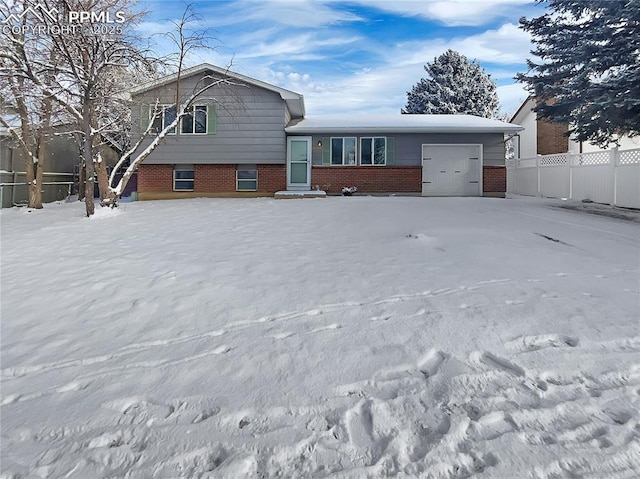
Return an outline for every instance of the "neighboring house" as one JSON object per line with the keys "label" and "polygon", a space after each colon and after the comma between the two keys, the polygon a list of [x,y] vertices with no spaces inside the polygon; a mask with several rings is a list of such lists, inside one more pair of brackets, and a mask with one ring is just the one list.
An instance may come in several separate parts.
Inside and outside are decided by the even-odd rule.
{"label": "neighboring house", "polygon": [[[74,173],[79,161],[79,152],[76,140],[69,134],[64,134],[68,127],[54,127],[52,136],[47,146],[45,169],[43,173],[43,203],[65,199],[70,193],[73,185]],[[0,207],[9,207],[28,203],[28,190],[26,182],[25,163],[24,154],[11,134],[7,129],[0,126],[0,172],[1,194]]]}
{"label": "neighboring house", "polygon": [[[183,97],[208,77],[227,78],[232,84],[223,84],[213,87],[196,100],[190,115],[182,120],[175,133],[169,135],[138,168],[138,194],[140,199],[230,196],[271,196],[280,191],[299,191],[321,190],[337,195],[344,186],[356,186],[359,193],[396,193],[457,196],[505,196],[506,184],[504,135],[520,131],[522,127],[499,121],[466,115],[389,115],[384,117],[347,115],[332,117],[305,118],[304,98],[300,94],[211,65],[204,64],[183,71],[180,88]],[[157,100],[162,106],[175,103],[175,74],[138,87],[132,91],[133,125],[139,125],[137,136],[148,127],[152,110]],[[174,111],[166,106],[162,118],[157,118],[155,128],[171,120]],[[152,140],[146,139],[141,148]]]}
{"label": "neighboring house", "polygon": [[[518,133],[514,136],[514,152],[515,158],[530,158],[540,155],[563,153],[586,153],[609,149],[616,145],[601,148],[588,142],[577,141],[567,136],[568,126],[563,124],[550,122],[538,117],[533,110],[536,105],[535,97],[529,97],[523,103],[509,122],[523,126],[525,130]],[[619,149],[623,150],[640,148],[640,137],[631,138],[624,136],[619,139],[620,143]]]}

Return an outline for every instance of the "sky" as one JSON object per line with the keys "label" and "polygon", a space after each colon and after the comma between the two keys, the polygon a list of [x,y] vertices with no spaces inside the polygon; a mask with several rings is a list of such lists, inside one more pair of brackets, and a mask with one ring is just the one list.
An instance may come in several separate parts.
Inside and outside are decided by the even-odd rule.
{"label": "sky", "polygon": [[[208,62],[269,83],[303,94],[308,115],[339,114],[398,114],[406,102],[406,92],[425,75],[424,65],[451,48],[478,62],[497,83],[502,115],[512,116],[528,94],[513,78],[516,73],[526,71],[526,62],[532,48],[529,35],[518,28],[518,18],[539,16],[544,13],[544,7],[528,0],[265,0],[200,0],[192,4],[200,20],[199,28],[210,28],[214,50],[197,51],[189,59],[189,65]],[[186,3],[172,0],[147,0],[142,4],[150,13],[138,27],[144,35],[154,39],[160,52],[168,51],[169,45],[162,35],[182,13]]]}

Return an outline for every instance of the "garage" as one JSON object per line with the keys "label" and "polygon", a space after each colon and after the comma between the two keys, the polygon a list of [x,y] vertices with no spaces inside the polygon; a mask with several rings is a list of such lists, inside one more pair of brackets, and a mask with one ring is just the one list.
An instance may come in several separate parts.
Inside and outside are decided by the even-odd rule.
{"label": "garage", "polygon": [[476,144],[422,144],[422,196],[482,196],[482,145]]}

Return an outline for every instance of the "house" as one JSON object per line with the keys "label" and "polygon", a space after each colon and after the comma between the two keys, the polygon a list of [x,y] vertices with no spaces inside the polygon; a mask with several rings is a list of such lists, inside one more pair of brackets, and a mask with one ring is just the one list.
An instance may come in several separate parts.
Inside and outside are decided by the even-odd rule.
{"label": "house", "polygon": [[[79,161],[79,153],[77,142],[69,134],[65,134],[69,129],[64,126],[53,127],[53,134],[47,145],[44,168],[42,198],[44,203],[65,199],[71,193],[74,185],[74,173]],[[28,203],[28,191],[26,178],[24,154],[8,129],[0,126],[0,207],[4,208]],[[17,118],[13,118],[12,125],[20,126]]]}
{"label": "house", "polygon": [[[511,119],[511,123],[522,126],[524,130],[514,135],[514,158],[532,158],[538,155],[545,155],[563,153],[587,153],[611,149],[614,145],[602,148],[587,142],[578,141],[567,135],[569,127],[565,124],[555,123],[538,117],[533,110],[536,105],[535,97],[528,97],[518,109]],[[624,150],[640,148],[640,137],[624,137],[619,138],[619,149]]]}
{"label": "house", "polygon": [[[466,115],[415,115],[306,117],[303,95],[208,64],[203,64],[183,71],[180,81],[181,98],[212,78],[223,78],[229,81],[210,88],[196,100],[190,112],[138,168],[138,198],[143,199],[231,196],[270,196],[282,191],[325,191],[330,194],[338,194],[344,186],[356,186],[359,193],[395,193],[447,196],[505,196],[506,184],[504,135],[520,131],[522,127],[499,121]],[[154,106],[175,104],[176,75],[171,75],[138,87],[131,92],[133,124],[140,128],[132,133],[138,136],[147,129]],[[153,128],[158,128],[175,118],[175,110],[165,105]],[[139,148],[144,148],[152,139],[146,139]]]}

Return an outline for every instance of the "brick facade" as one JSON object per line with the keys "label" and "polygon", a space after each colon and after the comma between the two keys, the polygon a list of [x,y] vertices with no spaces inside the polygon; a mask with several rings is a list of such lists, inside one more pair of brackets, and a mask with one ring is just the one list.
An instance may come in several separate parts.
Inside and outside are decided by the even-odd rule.
{"label": "brick facade", "polygon": [[568,131],[567,125],[556,123],[551,123],[540,118],[536,120],[537,142],[537,154],[543,155],[559,153],[564,153],[568,151],[569,143],[568,145],[569,138],[565,135]]}
{"label": "brick facade", "polygon": [[143,164],[138,167],[138,193],[148,193],[153,192],[164,193],[173,191],[173,165],[147,165]]}
{"label": "brick facade", "polygon": [[[258,192],[236,192],[236,165],[229,164],[217,165],[195,164],[194,192],[173,192],[173,165],[142,164],[138,171],[138,190],[140,199],[172,198],[206,196],[269,196],[278,191],[286,189],[286,165],[258,165]],[[407,193],[420,194],[422,190],[422,168],[418,166],[361,167],[357,166],[312,166],[311,189],[318,188],[330,194],[340,194],[343,186],[356,186],[359,193]],[[485,195],[496,196],[504,196],[506,189],[506,168],[502,166],[483,166],[483,191]]]}
{"label": "brick facade", "polygon": [[311,181],[312,190],[318,187],[330,194],[340,194],[343,186],[357,186],[358,192],[367,193],[420,193],[422,186],[421,180],[422,170],[421,166],[387,166],[383,167],[363,166],[314,166],[312,170]]}
{"label": "brick facade", "polygon": [[506,191],[506,166],[483,166],[483,193],[488,196],[504,196]]}
{"label": "brick facade", "polygon": [[194,191],[173,191],[173,165],[143,164],[138,167],[138,191],[140,199],[179,198],[206,196],[270,196],[277,191],[286,189],[286,165],[257,165],[258,181],[258,190],[254,192],[242,192],[236,191],[236,165],[232,164],[213,165],[209,164],[194,164]]}

